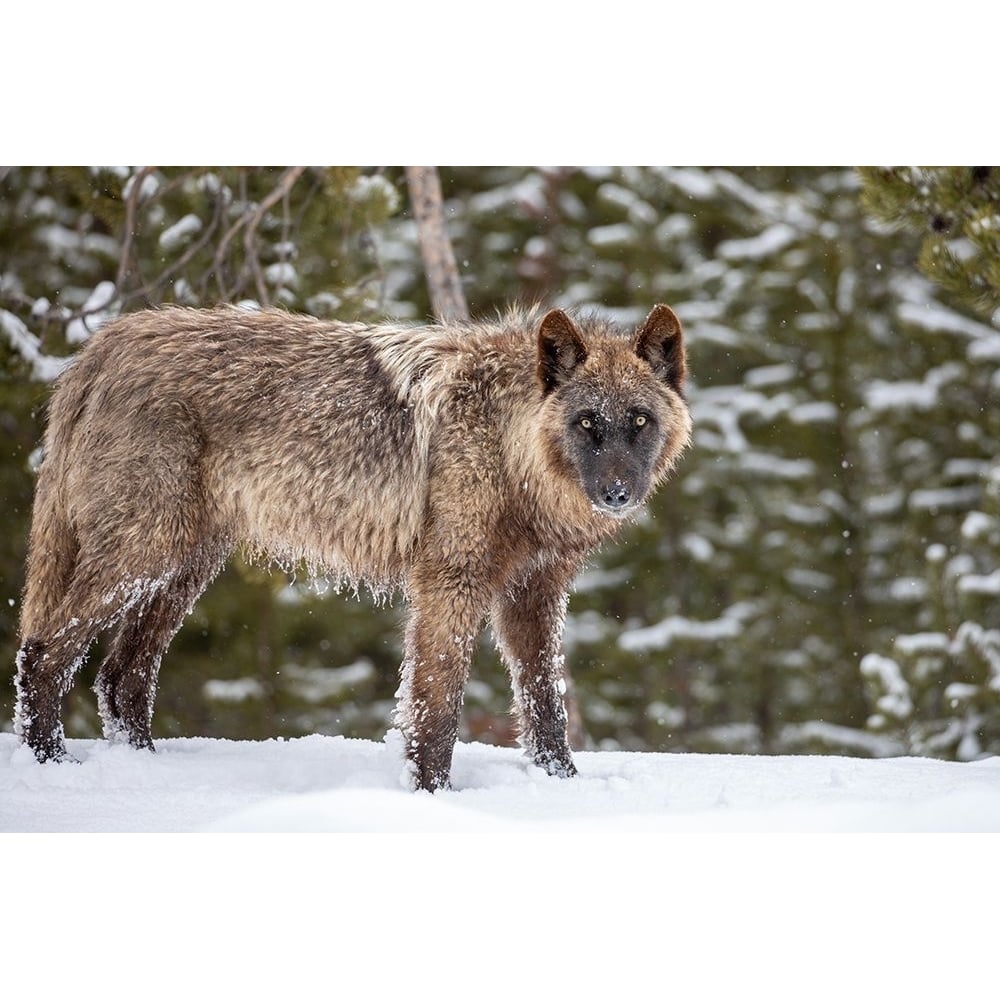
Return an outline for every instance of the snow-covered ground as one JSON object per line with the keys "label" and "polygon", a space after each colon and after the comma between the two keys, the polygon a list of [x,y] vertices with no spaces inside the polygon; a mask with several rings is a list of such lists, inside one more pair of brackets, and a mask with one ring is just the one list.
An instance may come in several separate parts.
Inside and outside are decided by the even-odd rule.
{"label": "snow-covered ground", "polygon": [[[11,734],[0,734],[0,832],[5,856],[0,941],[5,986],[12,996],[36,994],[41,969],[47,995],[89,1000],[138,985],[155,1000],[195,994],[259,998],[337,993],[374,999],[468,994],[482,1000],[535,997],[787,997],[904,996],[911,1000],[989,993],[995,978],[995,900],[1000,887],[996,837],[906,836],[907,831],[1000,831],[1000,758],[964,764],[924,760],[593,752],[576,754],[580,777],[564,782],[544,775],[515,750],[461,743],[453,767],[454,790],[434,795],[405,791],[397,735],[382,743],[318,736],[286,741],[236,742],[199,738],[161,740],[154,755],[91,740],[70,740],[70,750],[82,763],[39,766]],[[116,836],[109,831],[265,831],[260,837]],[[105,835],[52,838],[33,831],[106,831]],[[336,837],[280,835],[284,831],[345,831]],[[836,836],[841,831],[895,831],[895,835]]]}
{"label": "snow-covered ground", "polygon": [[39,766],[12,734],[0,734],[0,832],[72,831],[341,831],[499,833],[522,831],[564,833],[680,833],[760,831],[1000,831],[1000,757],[967,764],[908,758],[874,760],[827,756],[755,756],[594,752],[576,754],[580,776],[566,781],[551,778],[530,764],[520,751],[465,743],[456,747],[452,790],[434,795],[407,792],[397,733],[380,743],[316,735],[300,739],[238,742],[199,738],[160,740],[155,755],[98,740],[70,740],[69,749],[80,762]]}

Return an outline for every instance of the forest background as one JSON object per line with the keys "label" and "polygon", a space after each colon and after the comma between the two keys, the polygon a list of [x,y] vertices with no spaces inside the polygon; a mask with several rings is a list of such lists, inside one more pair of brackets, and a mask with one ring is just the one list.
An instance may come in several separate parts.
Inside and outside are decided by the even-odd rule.
{"label": "forest background", "polygon": [[[659,492],[646,518],[598,555],[576,584],[567,625],[567,649],[586,745],[610,748],[780,753],[917,754],[970,760],[1000,749],[1000,172],[989,167],[859,171],[847,168],[494,168],[442,168],[448,224],[471,312],[485,316],[515,300],[602,311],[634,323],[660,300],[673,305],[688,333],[695,440],[673,481]],[[430,312],[402,168],[32,168],[0,168],[0,726],[10,729],[16,628],[33,483],[50,383],[72,353],[111,315],[166,302],[266,304],[344,320],[426,319]],[[400,653],[399,610],[235,560],[199,603],[164,659],[153,734],[257,738],[324,732],[379,739],[389,723]],[[510,744],[507,681],[486,637],[468,686],[463,738]],[[67,735],[96,735],[100,729],[90,683],[101,657],[96,649],[68,701]]]}

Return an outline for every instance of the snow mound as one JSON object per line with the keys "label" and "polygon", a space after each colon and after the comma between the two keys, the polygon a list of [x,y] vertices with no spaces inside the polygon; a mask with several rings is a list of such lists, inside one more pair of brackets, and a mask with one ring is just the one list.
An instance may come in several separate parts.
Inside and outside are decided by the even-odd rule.
{"label": "snow mound", "polygon": [[501,833],[515,831],[603,833],[611,832],[1000,830],[1000,758],[961,764],[909,757],[877,760],[827,756],[752,756],[583,751],[576,755],[580,776],[564,781],[548,777],[517,750],[459,743],[453,766],[453,789],[433,795],[408,791],[396,732],[383,743],[322,736],[255,742],[194,738],[160,740],[154,754],[96,740],[69,740],[69,749],[81,764],[38,764],[12,734],[0,734],[0,831],[420,831]]}

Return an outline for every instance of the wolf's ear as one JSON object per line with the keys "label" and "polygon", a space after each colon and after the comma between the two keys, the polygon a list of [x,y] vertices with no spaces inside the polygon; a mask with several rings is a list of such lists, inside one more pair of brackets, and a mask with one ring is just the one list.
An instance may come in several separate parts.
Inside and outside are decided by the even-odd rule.
{"label": "wolf's ear", "polygon": [[654,373],[678,393],[683,393],[687,369],[681,324],[672,310],[667,305],[659,304],[654,307],[642,326],[637,329],[633,342],[636,353],[652,367]]}
{"label": "wolf's ear", "polygon": [[576,368],[586,360],[587,352],[577,328],[567,314],[561,310],[556,309],[547,313],[542,320],[538,332],[538,375],[546,395],[568,378]]}

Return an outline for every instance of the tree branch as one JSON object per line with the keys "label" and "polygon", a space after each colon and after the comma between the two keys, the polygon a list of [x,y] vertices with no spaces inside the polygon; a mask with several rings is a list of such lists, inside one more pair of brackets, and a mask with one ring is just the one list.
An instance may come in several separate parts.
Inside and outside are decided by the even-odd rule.
{"label": "tree branch", "polygon": [[269,301],[267,291],[256,250],[256,232],[268,210],[288,195],[291,189],[307,168],[303,167],[291,167],[285,170],[274,189],[261,201],[256,210],[248,220],[244,234],[244,245],[247,261],[252,271],[262,306],[268,305]]}
{"label": "tree branch", "polygon": [[122,296],[132,257],[132,249],[135,233],[137,209],[145,179],[156,169],[145,165],[133,175],[131,185],[125,206],[126,210],[121,254],[115,282],[117,293]]}

